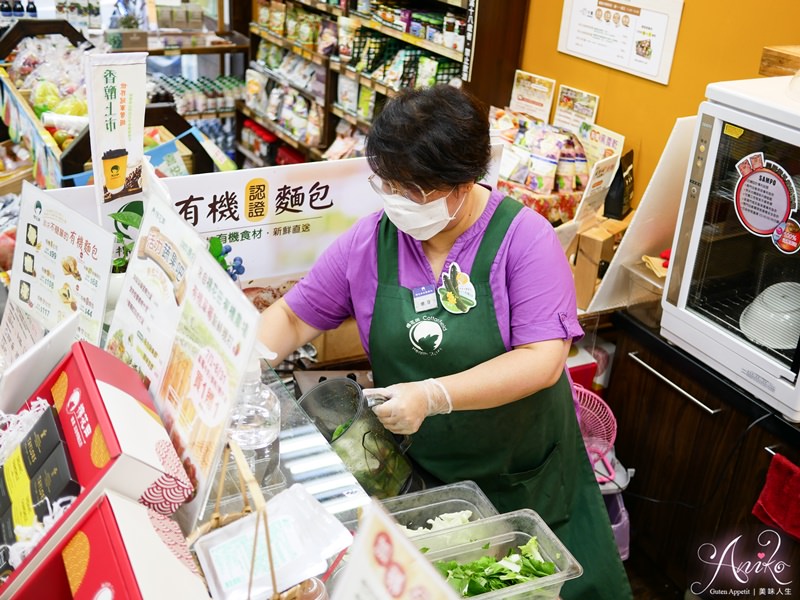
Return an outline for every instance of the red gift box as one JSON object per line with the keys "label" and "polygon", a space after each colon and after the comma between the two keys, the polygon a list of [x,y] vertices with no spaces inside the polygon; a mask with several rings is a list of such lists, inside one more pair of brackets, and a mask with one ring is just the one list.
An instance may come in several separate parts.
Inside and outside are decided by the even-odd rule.
{"label": "red gift box", "polygon": [[162,514],[171,515],[191,494],[193,489],[144,384],[135,371],[113,355],[83,340],[72,345],[72,349],[43,382],[31,399],[44,398],[56,408],[77,479],[83,488],[101,487],[113,490],[138,501]]}
{"label": "red gift box", "polygon": [[62,523],[52,537],[58,541],[35,568],[26,573],[14,590],[3,590],[3,598],[12,596],[16,600],[75,600],[105,598],[120,600],[154,600],[164,598],[208,598],[207,589],[192,560],[184,537],[174,521],[114,492],[107,491],[92,502],[83,501],[76,505],[70,523]]}

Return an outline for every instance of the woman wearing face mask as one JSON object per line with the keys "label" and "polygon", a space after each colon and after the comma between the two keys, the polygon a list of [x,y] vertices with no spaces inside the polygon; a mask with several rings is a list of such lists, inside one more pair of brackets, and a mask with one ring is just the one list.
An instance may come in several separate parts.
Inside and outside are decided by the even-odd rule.
{"label": "woman wearing face mask", "polygon": [[259,337],[280,356],[274,362],[349,316],[355,317],[379,390],[388,400],[372,409],[389,431],[413,436],[409,454],[422,469],[444,483],[474,479],[501,512],[531,507],[543,518],[584,567],[584,575],[562,587],[562,597],[618,600],[632,597],[612,534],[609,520],[579,432],[565,362],[572,340],[581,337],[571,271],[551,225],[539,214],[477,182],[487,171],[491,154],[487,112],[472,96],[443,84],[429,89],[408,91],[388,102],[371,127],[366,146],[372,188],[383,198],[384,210],[360,220],[324,253],[307,276],[282,299],[263,312]]}

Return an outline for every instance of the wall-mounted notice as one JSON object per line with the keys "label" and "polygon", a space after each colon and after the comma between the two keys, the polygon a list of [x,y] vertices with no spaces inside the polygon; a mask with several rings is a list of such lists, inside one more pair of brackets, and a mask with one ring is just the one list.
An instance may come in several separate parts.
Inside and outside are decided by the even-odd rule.
{"label": "wall-mounted notice", "polygon": [[594,62],[664,84],[668,83],[684,0],[642,0],[622,1],[600,0],[564,0],[558,50]]}

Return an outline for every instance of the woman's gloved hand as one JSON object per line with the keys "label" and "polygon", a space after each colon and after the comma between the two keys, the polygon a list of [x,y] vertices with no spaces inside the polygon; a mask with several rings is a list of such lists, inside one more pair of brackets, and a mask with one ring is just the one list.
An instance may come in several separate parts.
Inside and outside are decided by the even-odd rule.
{"label": "woman's gloved hand", "polygon": [[393,433],[404,435],[415,433],[427,416],[450,413],[453,409],[451,397],[443,384],[432,378],[421,381],[397,384],[384,388],[367,389],[363,392],[369,396],[380,395],[388,398],[385,402],[375,405],[372,410],[384,426]]}

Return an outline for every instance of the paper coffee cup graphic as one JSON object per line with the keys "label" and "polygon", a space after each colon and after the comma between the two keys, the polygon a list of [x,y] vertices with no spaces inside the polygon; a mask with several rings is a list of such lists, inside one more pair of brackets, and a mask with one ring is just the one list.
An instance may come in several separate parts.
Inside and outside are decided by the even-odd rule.
{"label": "paper coffee cup graphic", "polygon": [[102,156],[105,185],[108,192],[112,194],[119,192],[124,188],[127,173],[128,153],[126,149],[123,148],[106,151]]}

